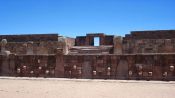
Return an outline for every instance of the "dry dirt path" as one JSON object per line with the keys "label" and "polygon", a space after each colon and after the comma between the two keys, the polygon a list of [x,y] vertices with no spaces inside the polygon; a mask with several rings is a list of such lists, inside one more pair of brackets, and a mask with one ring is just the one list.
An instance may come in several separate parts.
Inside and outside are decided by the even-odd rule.
{"label": "dry dirt path", "polygon": [[82,79],[64,79],[46,78],[48,79],[40,78],[24,78],[4,77],[0,77],[0,98],[175,98],[175,82],[173,81],[168,82],[160,81],[148,81],[120,80],[92,80],[86,79],[88,80]]}

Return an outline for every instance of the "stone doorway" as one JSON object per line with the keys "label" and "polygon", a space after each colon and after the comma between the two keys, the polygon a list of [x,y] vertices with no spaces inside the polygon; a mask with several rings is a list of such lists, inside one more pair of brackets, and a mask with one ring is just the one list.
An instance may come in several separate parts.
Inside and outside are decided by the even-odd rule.
{"label": "stone doorway", "polygon": [[94,37],[94,46],[100,46],[100,37]]}

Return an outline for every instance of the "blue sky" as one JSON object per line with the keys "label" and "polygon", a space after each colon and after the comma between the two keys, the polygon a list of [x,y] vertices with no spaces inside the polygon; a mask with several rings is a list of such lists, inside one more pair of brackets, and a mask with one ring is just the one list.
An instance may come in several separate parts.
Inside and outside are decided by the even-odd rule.
{"label": "blue sky", "polygon": [[126,34],[130,33],[130,31],[143,30],[164,30],[175,29],[175,0],[0,0],[0,34],[24,34],[57,33],[61,35],[73,37],[80,35],[84,35],[87,33],[95,33],[102,32],[108,34],[124,36]]}

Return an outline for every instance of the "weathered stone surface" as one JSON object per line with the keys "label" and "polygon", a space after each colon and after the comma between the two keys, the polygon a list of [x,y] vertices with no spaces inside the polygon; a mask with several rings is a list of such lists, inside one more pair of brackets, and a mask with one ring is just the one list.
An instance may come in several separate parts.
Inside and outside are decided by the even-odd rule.
{"label": "weathered stone surface", "polygon": [[76,37],[76,41],[75,45],[78,46],[94,46],[94,37],[99,37],[100,41],[100,43],[98,44],[103,45],[113,45],[113,37],[115,36],[111,35],[106,35],[102,33],[90,33],[85,36],[78,36]]}
{"label": "weathered stone surface", "polygon": [[[174,71],[175,63],[175,46],[174,31],[154,31],[132,32],[124,37],[116,37],[112,35],[106,35],[102,33],[91,34],[87,34],[86,36],[77,37],[76,39],[67,37],[63,37],[56,35],[41,35],[34,35],[0,36],[1,39],[6,39],[8,40],[3,40],[0,46],[1,50],[0,59],[0,75],[14,76],[41,77],[47,77],[70,78],[85,78],[91,79],[95,78],[102,79],[133,79],[156,80],[175,80],[175,69]],[[100,37],[100,46],[94,46],[94,37]],[[3,54],[6,53],[7,55]]]}
{"label": "weathered stone surface", "polygon": [[114,37],[113,41],[114,43],[114,54],[122,54],[122,37],[118,36]]}

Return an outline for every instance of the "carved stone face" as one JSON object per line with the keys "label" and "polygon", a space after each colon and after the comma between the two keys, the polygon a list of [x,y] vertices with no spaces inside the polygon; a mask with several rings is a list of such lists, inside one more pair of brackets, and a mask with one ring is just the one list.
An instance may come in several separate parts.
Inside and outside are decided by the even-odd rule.
{"label": "carved stone face", "polygon": [[21,71],[21,69],[19,68],[17,68],[17,73],[20,73]]}
{"label": "carved stone face", "polygon": [[96,71],[93,71],[93,75],[96,75],[97,74]]}
{"label": "carved stone face", "polygon": [[109,67],[106,69],[109,71],[112,69]]}
{"label": "carved stone face", "polygon": [[169,74],[166,72],[164,72],[163,75],[165,77]]}
{"label": "carved stone face", "polygon": [[142,71],[141,71],[138,73],[140,77],[141,75],[142,77]]}
{"label": "carved stone face", "polygon": [[81,70],[78,70],[78,74],[81,75],[82,74]]}
{"label": "carved stone face", "polygon": [[142,65],[139,65],[139,70],[142,70],[143,69]]}
{"label": "carved stone face", "polygon": [[43,68],[40,66],[37,68],[40,70]]}
{"label": "carved stone face", "polygon": [[71,74],[71,71],[69,71],[69,74]]}
{"label": "carved stone face", "polygon": [[34,43],[30,42],[28,44],[27,42],[27,47],[30,48],[34,45],[32,44]]}
{"label": "carved stone face", "polygon": [[60,37],[59,39],[58,37],[58,42],[62,44],[65,44],[66,43],[66,39],[64,37]]}
{"label": "carved stone face", "polygon": [[73,69],[76,69],[78,67],[75,65],[74,64]]}
{"label": "carved stone face", "polygon": [[34,72],[35,71],[30,71],[30,74],[33,74]]}
{"label": "carved stone face", "polygon": [[40,59],[38,59],[38,63],[40,63]]}
{"label": "carved stone face", "polygon": [[47,70],[46,69],[45,74],[49,74],[49,70]]}
{"label": "carved stone face", "polygon": [[27,43],[23,43],[22,45],[23,47],[27,47]]}
{"label": "carved stone face", "polygon": [[148,75],[151,76],[152,76],[152,72],[148,72]]}
{"label": "carved stone face", "polygon": [[5,46],[7,44],[7,40],[6,39],[2,39],[1,44],[3,46]]}
{"label": "carved stone face", "polygon": [[132,76],[132,71],[129,71],[129,76]]}
{"label": "carved stone face", "polygon": [[170,71],[174,71],[174,66],[172,64],[170,67]]}
{"label": "carved stone face", "polygon": [[26,70],[28,68],[26,66],[22,66],[24,67],[22,68]]}

